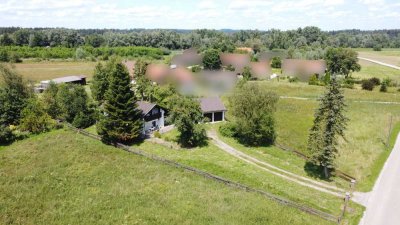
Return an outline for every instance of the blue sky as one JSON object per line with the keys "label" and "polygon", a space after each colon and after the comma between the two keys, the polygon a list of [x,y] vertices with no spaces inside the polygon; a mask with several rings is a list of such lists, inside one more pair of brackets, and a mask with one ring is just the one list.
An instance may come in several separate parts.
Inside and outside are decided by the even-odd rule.
{"label": "blue sky", "polygon": [[0,0],[0,26],[45,27],[92,28],[169,28],[192,29],[201,28],[220,29],[224,28],[239,29],[252,29],[267,30],[273,28],[285,30],[308,26],[317,26],[324,30],[353,29],[363,29],[363,30],[400,28],[400,0],[230,0],[149,0],[145,1],[133,0],[48,0]]}

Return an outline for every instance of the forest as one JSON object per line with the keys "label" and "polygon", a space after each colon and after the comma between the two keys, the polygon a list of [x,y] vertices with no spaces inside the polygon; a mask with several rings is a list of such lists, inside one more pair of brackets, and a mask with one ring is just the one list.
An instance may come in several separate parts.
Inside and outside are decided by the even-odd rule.
{"label": "forest", "polygon": [[8,27],[0,28],[0,46],[59,47],[75,48],[80,46],[103,47],[141,46],[159,48],[165,48],[170,50],[183,49],[194,47],[201,49],[212,48],[219,49],[224,52],[232,52],[236,46],[250,47],[257,51],[277,49],[299,49],[303,48],[324,49],[329,46],[334,47],[357,48],[373,48],[377,50],[384,48],[400,48],[400,30],[386,30],[364,31],[358,30],[324,31],[317,27],[311,26],[307,27],[284,31],[273,29],[267,31],[253,30],[210,30],[206,29],[192,30],[139,29],[120,30],[118,29],[77,29],[55,28],[30,28]]}

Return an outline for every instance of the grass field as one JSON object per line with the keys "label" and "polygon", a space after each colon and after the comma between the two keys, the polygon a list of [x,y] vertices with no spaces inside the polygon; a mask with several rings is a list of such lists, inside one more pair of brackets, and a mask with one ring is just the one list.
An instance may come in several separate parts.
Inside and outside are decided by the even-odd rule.
{"label": "grass field", "polygon": [[[282,205],[258,195],[235,189],[188,172],[148,160],[132,155],[70,131],[59,130],[14,143],[9,146],[0,148],[0,224],[283,224],[333,224],[319,218]],[[204,151],[193,151],[197,154],[209,154]],[[183,152],[182,155],[189,155],[191,152]],[[352,219],[350,224],[357,224]]]}
{"label": "grass field", "polygon": [[86,75],[89,81],[93,75],[94,68],[97,62],[79,62],[70,61],[72,62],[63,61],[65,62],[57,61],[42,61],[40,62],[26,62],[14,64],[17,71],[21,74],[27,79],[36,82],[43,80],[53,79],[59,77],[73,75]]}
{"label": "grass field", "polygon": [[361,66],[361,71],[352,73],[354,74],[351,75],[356,78],[366,79],[374,77],[380,78],[382,80],[386,78],[387,78],[391,79],[395,81],[400,85],[400,70],[398,70],[370,62],[364,60],[360,60],[359,62]]}
{"label": "grass field", "polygon": [[[346,134],[346,141],[340,140],[340,154],[337,160],[337,164],[339,169],[356,177],[358,181],[356,188],[361,191],[370,191],[383,164],[378,159],[387,155],[388,150],[386,150],[385,145],[389,131],[390,116],[393,116],[393,125],[400,121],[400,105],[396,104],[382,104],[372,103],[369,101],[377,101],[400,102],[400,93],[389,93],[371,92],[359,90],[346,89],[345,94],[348,106],[346,114],[350,120]],[[277,141],[279,143],[296,149],[307,154],[307,146],[308,132],[312,124],[315,109],[318,105],[317,99],[324,91],[324,87],[314,86],[301,83],[271,82],[258,82],[266,88],[276,92],[282,96],[306,98],[311,99],[296,99],[288,98],[279,100],[276,115],[277,132],[278,136]],[[276,158],[270,161],[280,167],[301,175],[305,173],[304,168],[301,168],[302,162],[297,159],[292,159],[295,155],[282,153],[278,156],[274,148],[257,148],[253,154],[257,154],[263,159]],[[234,141],[225,140],[238,148],[247,148]]]}
{"label": "grass field", "polygon": [[356,49],[356,50],[359,54],[360,57],[368,58],[371,59],[384,62],[385,63],[391,64],[396,66],[400,66],[400,49],[382,49],[382,51],[374,51],[371,49]]}

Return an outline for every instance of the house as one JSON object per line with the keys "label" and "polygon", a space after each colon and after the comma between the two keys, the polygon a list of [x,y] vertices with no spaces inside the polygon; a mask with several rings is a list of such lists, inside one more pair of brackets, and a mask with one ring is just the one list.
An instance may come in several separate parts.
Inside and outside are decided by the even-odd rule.
{"label": "house", "polygon": [[233,66],[237,75],[241,74],[246,66],[248,66],[251,60],[250,57],[251,56],[247,54],[227,53],[221,53],[220,56],[221,62],[223,67]]}
{"label": "house", "polygon": [[260,80],[270,79],[270,75],[272,74],[272,70],[270,65],[268,62],[264,61],[262,62],[251,62],[250,64],[250,68],[252,76]]}
{"label": "house", "polygon": [[166,65],[162,64],[149,64],[146,71],[146,77],[147,75],[148,79],[158,84],[163,84],[166,82],[167,76],[168,76],[170,72],[170,68]]}
{"label": "house", "polygon": [[57,78],[50,80],[41,81],[39,85],[35,89],[36,92],[42,92],[48,88],[50,84],[50,83],[61,84],[63,83],[74,84],[86,85],[86,76],[82,75],[72,75],[74,76],[69,76]]}
{"label": "house", "polygon": [[202,112],[204,116],[205,117],[209,118],[210,122],[214,122],[223,121],[225,120],[225,112],[227,111],[224,105],[220,99],[221,98],[215,97],[206,97],[204,98],[200,98],[200,105]]}
{"label": "house", "polygon": [[308,81],[312,75],[316,74],[319,75],[324,75],[327,67],[326,62],[323,60],[310,60],[290,59],[285,59],[282,63],[282,73],[287,76],[294,76],[298,77],[301,81]]}
{"label": "house", "polygon": [[144,101],[138,101],[137,104],[137,108],[142,111],[143,119],[144,120],[143,133],[144,135],[156,130],[158,130],[164,127],[164,125],[166,110],[156,104]]}

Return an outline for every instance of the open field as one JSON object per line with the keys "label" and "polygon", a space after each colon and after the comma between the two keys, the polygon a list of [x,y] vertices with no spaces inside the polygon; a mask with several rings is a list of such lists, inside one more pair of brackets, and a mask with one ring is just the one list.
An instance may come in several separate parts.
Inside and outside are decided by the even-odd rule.
{"label": "open field", "polygon": [[361,66],[361,71],[352,73],[354,74],[351,75],[356,78],[366,79],[374,77],[380,78],[382,80],[386,78],[392,79],[393,80],[400,84],[400,70],[398,70],[381,65],[367,61],[363,60],[360,60],[359,62]]}
{"label": "open field", "polygon": [[367,58],[379,61],[397,66],[400,66],[400,49],[382,49],[382,51],[374,51],[371,49],[355,49],[359,54],[360,58],[361,57]]}
{"label": "open field", "polygon": [[[6,147],[0,147],[0,224],[7,224],[267,224],[334,224],[286,206],[278,204],[259,195],[232,188],[185,171],[161,164],[132,155],[70,131],[58,130],[15,143]],[[192,153],[206,158],[210,151],[193,151],[175,152],[171,155],[180,155],[184,158]],[[199,159],[193,158],[192,164],[203,164]],[[214,168],[217,164],[208,164],[208,168]],[[350,224],[357,224],[352,219]],[[172,151],[160,149],[156,151]],[[358,216],[361,211],[356,210]]]}
{"label": "open field", "polygon": [[[206,146],[193,149],[184,149],[178,150],[148,142],[144,142],[138,146],[141,150],[173,160],[217,175],[253,187],[260,189],[302,204],[311,207],[330,213],[334,215],[339,215],[343,202],[342,198],[337,197],[317,191],[308,187],[302,186],[291,181],[286,180],[247,163],[228,154],[217,147],[211,142]],[[354,203],[351,203],[352,213],[347,214],[347,221],[351,224],[356,224],[362,212],[362,207]],[[178,133],[175,129],[167,133],[161,138],[171,141],[176,141]],[[292,157],[293,161],[298,158]]]}
{"label": "open field", "polygon": [[74,61],[69,62],[67,61],[42,61],[40,62],[26,62],[14,64],[17,71],[21,74],[27,79],[33,81],[38,82],[42,80],[46,80],[64,76],[73,75],[84,75],[88,77],[89,81],[93,75],[94,68],[97,62],[78,61],[74,62]]}
{"label": "open field", "polygon": [[[338,168],[344,172],[348,173],[356,177],[359,183],[356,188],[361,191],[370,191],[383,165],[382,160],[377,160],[388,155],[385,145],[389,131],[390,120],[392,116],[392,126],[400,121],[400,116],[399,114],[400,104],[387,104],[375,103],[372,101],[395,102],[400,103],[400,94],[396,93],[384,93],[345,89],[345,95],[349,106],[346,114],[350,119],[346,136],[346,141],[341,140],[340,145],[340,155],[337,160]],[[324,92],[324,87],[312,86],[300,83],[272,82],[258,82],[268,89],[276,92],[280,95],[290,97],[279,100],[276,115],[277,129],[278,137],[277,142],[300,151],[307,155],[307,147],[308,131],[312,125],[314,112],[319,103],[315,100]],[[278,153],[274,147],[251,148],[254,152],[233,140],[228,140],[225,138],[224,140],[235,147],[260,158],[268,161],[280,167],[303,176],[305,173],[303,166],[306,161],[299,159],[292,159],[295,155],[288,153]],[[340,182],[334,178],[334,184],[341,186]],[[229,111],[227,115],[229,117]]]}

